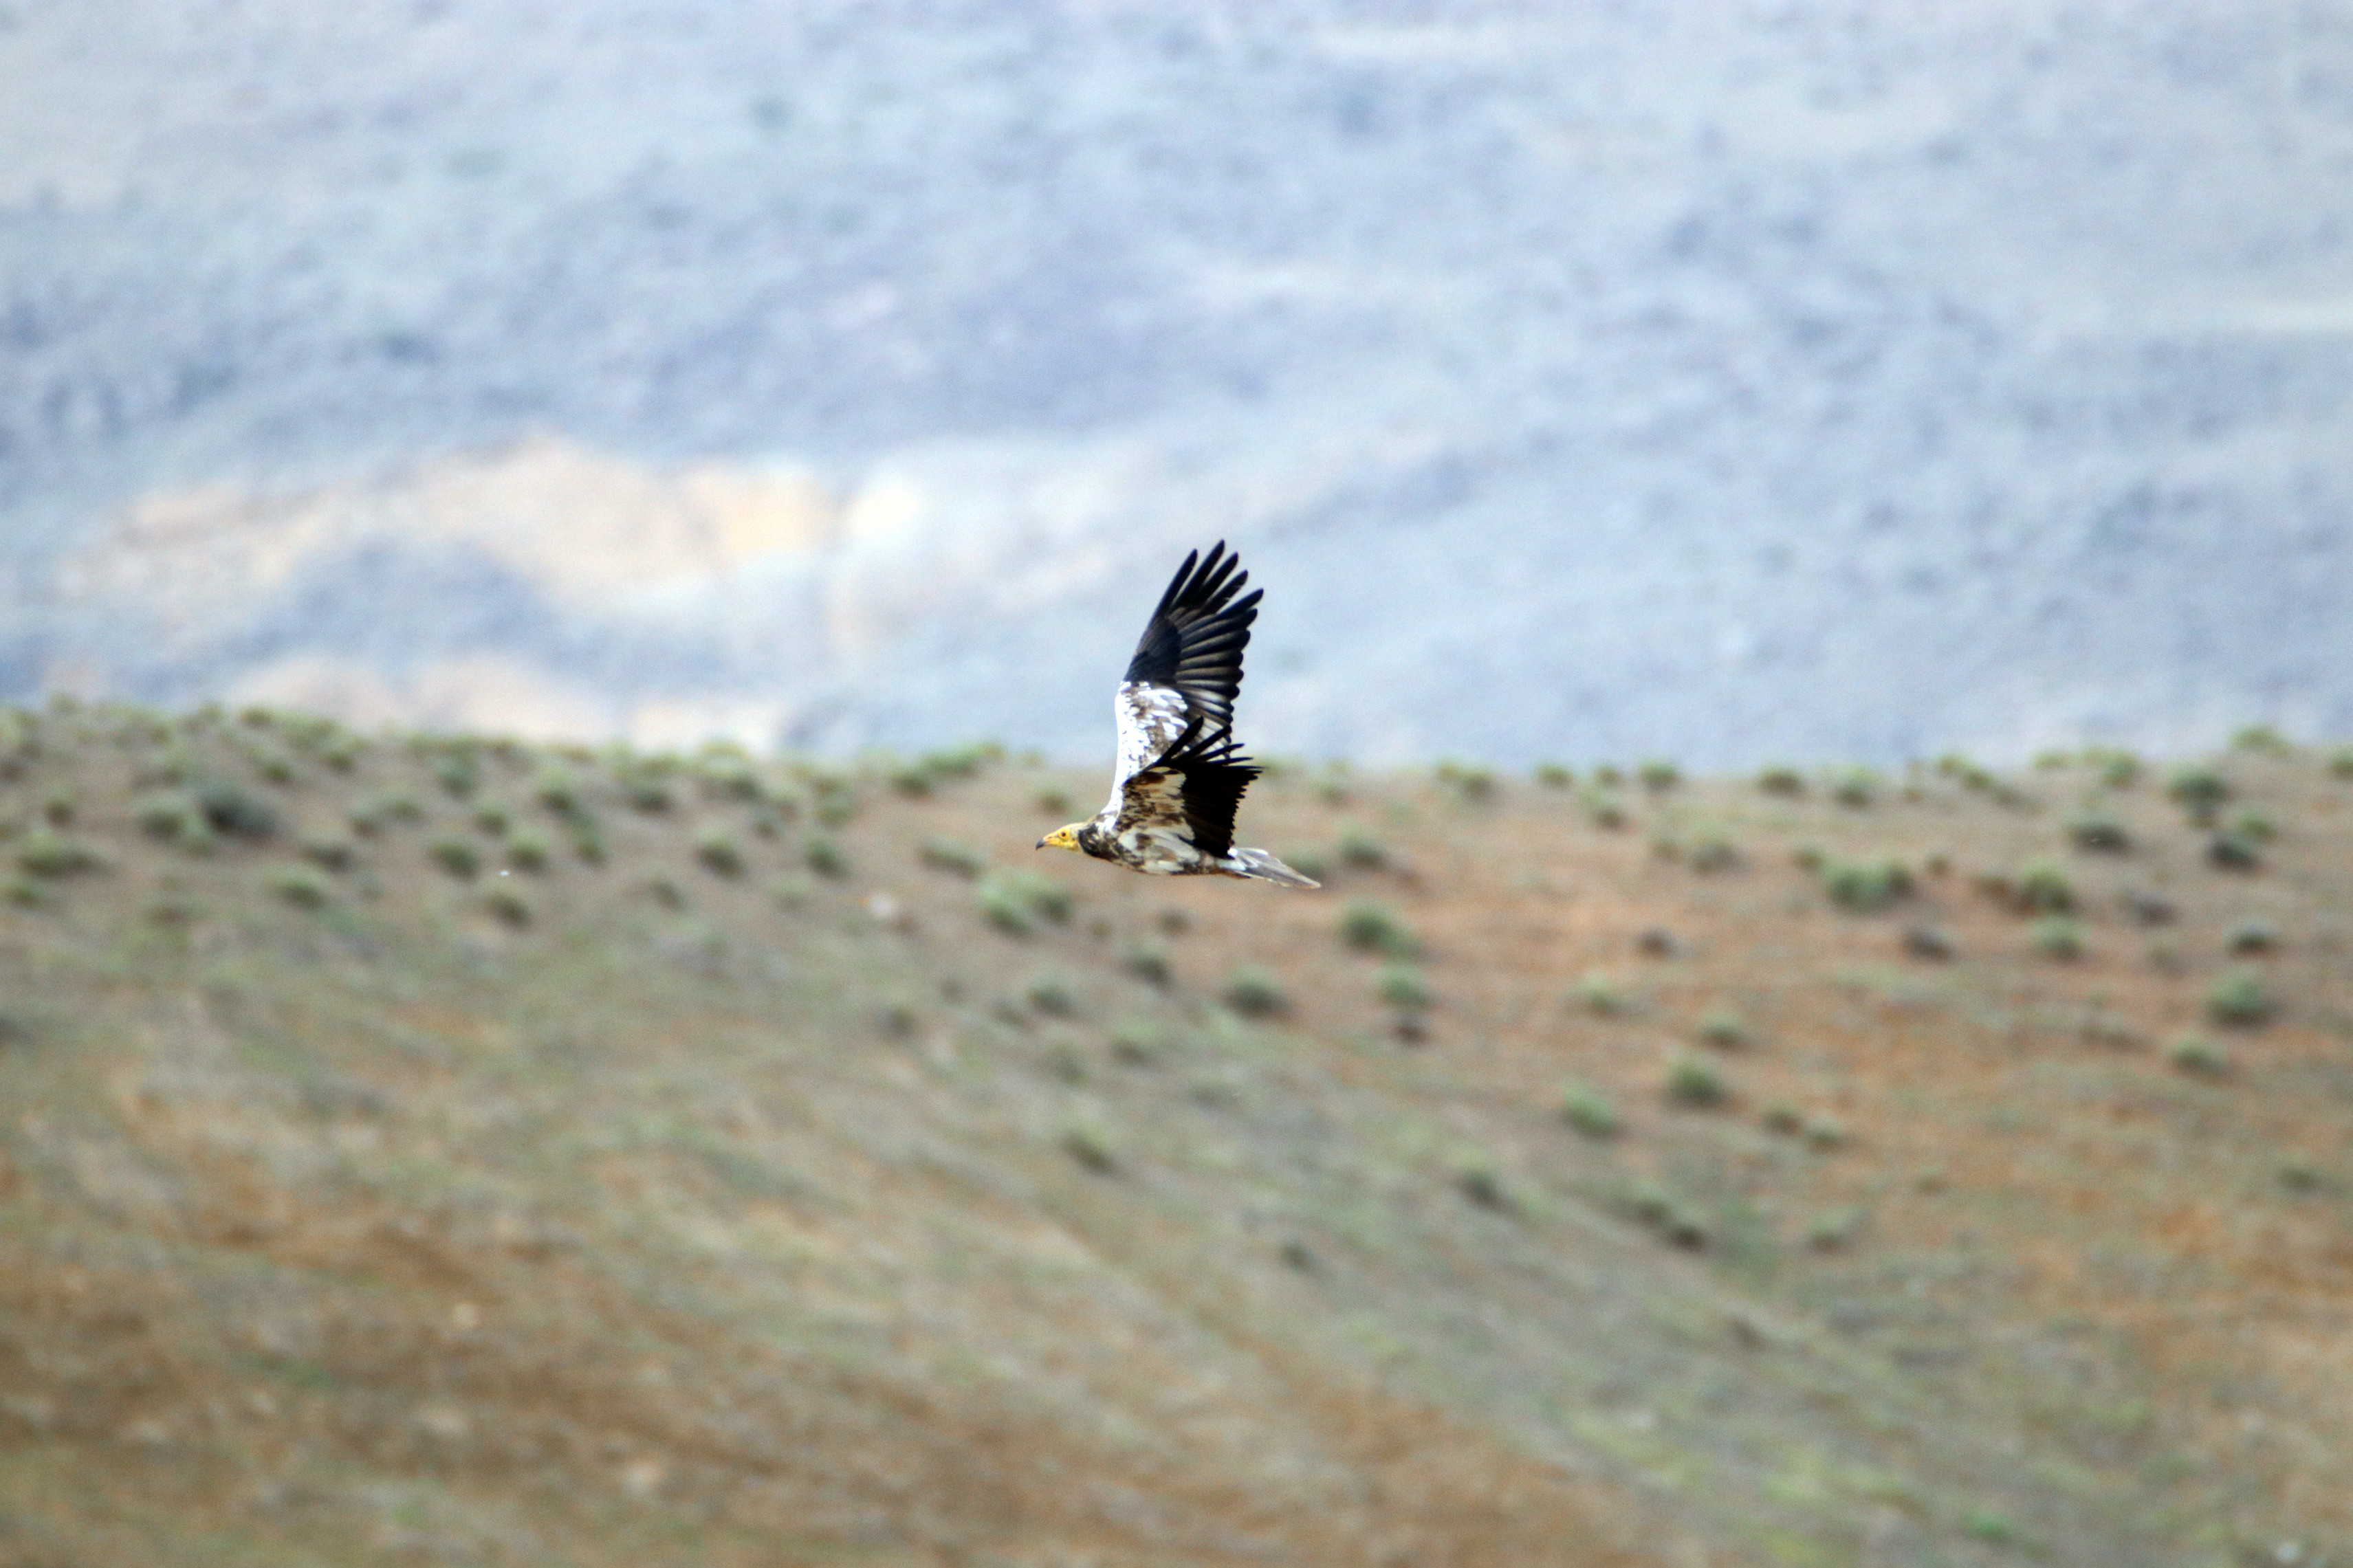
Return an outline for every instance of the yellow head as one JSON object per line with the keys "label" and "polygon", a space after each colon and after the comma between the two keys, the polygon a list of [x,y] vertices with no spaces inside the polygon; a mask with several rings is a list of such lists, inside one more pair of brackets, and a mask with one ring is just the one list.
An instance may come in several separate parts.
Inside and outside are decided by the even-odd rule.
{"label": "yellow head", "polygon": [[1082,824],[1074,824],[1060,827],[1039,841],[1037,848],[1051,847],[1076,852],[1083,852],[1078,841],[1077,835]]}

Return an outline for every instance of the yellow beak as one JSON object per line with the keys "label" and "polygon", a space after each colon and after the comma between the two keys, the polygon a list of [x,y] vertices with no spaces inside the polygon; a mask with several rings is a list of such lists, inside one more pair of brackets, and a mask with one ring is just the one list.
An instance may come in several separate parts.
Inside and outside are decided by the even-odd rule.
{"label": "yellow beak", "polygon": [[1076,829],[1071,826],[1064,826],[1054,831],[1039,840],[1035,847],[1041,848],[1051,847],[1077,852],[1080,848],[1076,836]]}

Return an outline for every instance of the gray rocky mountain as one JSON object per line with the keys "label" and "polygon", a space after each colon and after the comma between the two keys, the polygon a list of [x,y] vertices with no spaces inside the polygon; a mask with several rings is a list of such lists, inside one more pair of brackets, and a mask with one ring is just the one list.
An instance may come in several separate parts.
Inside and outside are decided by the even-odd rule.
{"label": "gray rocky mountain", "polygon": [[1109,683],[1164,575],[1189,545],[1231,538],[1270,595],[1241,716],[1255,746],[1370,759],[1672,754],[1697,765],[2104,740],[2179,747],[2258,717],[2303,731],[2353,732],[2353,11],[2312,4],[1531,4],[976,5],[517,0],[5,0],[0,50],[0,697],[62,688],[155,700],[275,695],[377,716],[681,737],[710,728],[839,749],[990,735],[1076,757],[1105,754]]}

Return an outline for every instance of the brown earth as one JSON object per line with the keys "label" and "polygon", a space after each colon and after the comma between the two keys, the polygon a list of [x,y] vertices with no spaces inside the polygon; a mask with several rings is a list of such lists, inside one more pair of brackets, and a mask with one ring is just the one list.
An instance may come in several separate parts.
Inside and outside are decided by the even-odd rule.
{"label": "brown earth", "polygon": [[[1958,765],[1883,781],[1596,785],[1282,769],[1245,803],[1243,837],[1328,869],[1325,891],[1149,880],[1029,847],[1102,783],[969,754],[852,771],[350,734],[290,714],[173,717],[69,709],[0,723],[0,847],[19,863],[0,936],[0,1563],[2353,1563],[2353,783],[2312,752],[2256,742],[2211,765],[2232,792],[2211,828],[2114,757],[2072,758],[2005,781]],[[2217,829],[2254,864],[2217,865]]]}

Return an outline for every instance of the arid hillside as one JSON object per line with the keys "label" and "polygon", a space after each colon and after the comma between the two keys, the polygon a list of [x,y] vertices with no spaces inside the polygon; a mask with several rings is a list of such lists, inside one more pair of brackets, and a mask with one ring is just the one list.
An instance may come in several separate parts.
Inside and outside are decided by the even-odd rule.
{"label": "arid hillside", "polygon": [[1327,878],[1324,891],[1156,882],[1030,847],[1103,784],[977,749],[840,769],[715,750],[682,757],[352,731],[286,711],[173,715],[63,705],[0,723],[0,1563],[982,1564],[2173,1564],[2353,1563],[2353,763],[2252,732],[2227,756],[2179,765],[2102,752],[1997,777],[1957,757],[1897,775],[1812,770],[1694,782],[1664,766],[1379,776],[1281,768],[1244,803],[1244,836]]}

